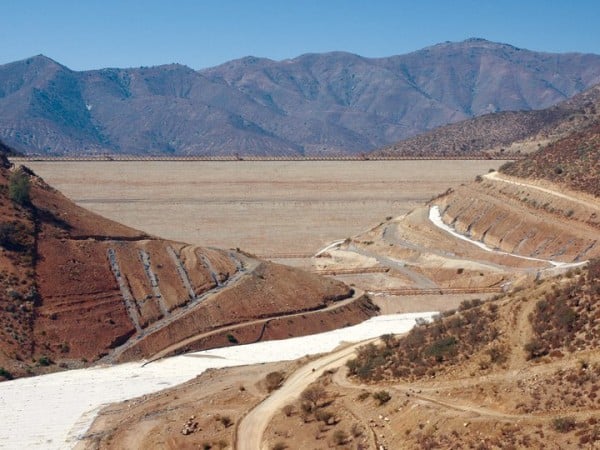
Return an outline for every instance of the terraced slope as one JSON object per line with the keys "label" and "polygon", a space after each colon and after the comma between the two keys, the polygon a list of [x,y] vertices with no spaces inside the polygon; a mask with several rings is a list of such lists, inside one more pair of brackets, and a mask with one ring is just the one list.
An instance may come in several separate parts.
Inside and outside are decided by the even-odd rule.
{"label": "terraced slope", "polygon": [[[302,271],[258,260],[241,252],[191,246],[154,237],[103,218],[77,206],[25,168],[14,168],[3,158],[0,176],[0,376],[5,378],[81,366],[101,359],[106,362],[129,360],[150,357],[169,347],[174,352],[183,350],[176,345],[184,340],[187,346],[205,348],[326,330],[361,321],[375,314],[376,310],[368,299],[340,282]],[[247,321],[252,323],[247,329],[243,326]],[[289,323],[277,318],[289,318]]]}

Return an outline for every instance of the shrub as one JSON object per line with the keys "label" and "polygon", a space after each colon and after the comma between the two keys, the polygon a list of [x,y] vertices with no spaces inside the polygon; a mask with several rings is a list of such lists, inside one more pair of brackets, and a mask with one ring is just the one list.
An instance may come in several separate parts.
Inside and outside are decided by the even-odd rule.
{"label": "shrub", "polygon": [[294,406],[292,404],[288,404],[284,406],[283,409],[284,414],[288,417],[292,416],[294,414],[295,410]]}
{"label": "shrub", "polygon": [[506,349],[500,346],[496,345],[487,350],[490,359],[490,363],[501,364],[507,361]]}
{"label": "shrub", "polygon": [[282,373],[278,371],[274,371],[267,374],[265,379],[266,381],[267,390],[270,392],[279,388],[281,385],[284,379],[284,377]]}
{"label": "shrub", "polygon": [[227,336],[226,336],[229,342],[230,343],[234,344],[238,344],[239,342],[236,337],[232,334],[227,334]]}
{"label": "shrub", "polygon": [[39,358],[38,363],[41,366],[48,366],[52,364],[52,360],[48,357],[47,356],[43,356]]}
{"label": "shrub", "polygon": [[333,435],[334,443],[337,445],[341,445],[347,442],[349,437],[347,433],[345,431],[341,430],[336,430]]}
{"label": "shrub", "polygon": [[221,416],[219,420],[225,427],[226,428],[227,428],[233,424],[233,420],[228,416]]}
{"label": "shrub", "polygon": [[456,354],[456,347],[457,341],[454,336],[449,336],[436,341],[425,350],[425,354],[429,356],[433,356],[437,361],[442,361],[445,355],[450,356]]}
{"label": "shrub", "polygon": [[271,447],[272,449],[273,450],[284,450],[289,447],[287,445],[287,444],[281,441],[280,441],[276,443]]}
{"label": "shrub", "polygon": [[363,428],[357,423],[353,423],[351,427],[351,431],[352,435],[356,438],[360,436],[364,433]]}
{"label": "shrub", "polygon": [[12,380],[13,379],[13,375],[8,371],[2,367],[0,367],[0,377],[3,377],[8,380]]}
{"label": "shrub", "polygon": [[9,181],[9,197],[12,201],[21,205],[28,205],[30,202],[30,183],[28,175],[21,170],[18,170],[11,175]]}
{"label": "shrub", "polygon": [[559,432],[564,433],[568,432],[574,429],[576,424],[574,417],[559,417],[552,420],[552,425],[553,429]]}
{"label": "shrub", "polygon": [[323,387],[319,385],[315,385],[307,387],[302,393],[301,396],[302,400],[306,401],[313,405],[313,407],[317,407],[320,400],[326,397],[326,393]]}
{"label": "shrub", "polygon": [[5,248],[11,250],[18,246],[17,230],[15,224],[11,222],[0,223],[0,246]]}
{"label": "shrub", "polygon": [[359,401],[363,401],[367,399],[370,395],[371,394],[367,391],[364,391],[360,393],[357,398],[358,398]]}
{"label": "shrub", "polygon": [[332,412],[324,410],[320,410],[315,413],[315,419],[319,421],[323,422],[327,424],[328,423],[334,418],[334,414]]}
{"label": "shrub", "polygon": [[384,390],[383,390],[373,393],[373,398],[376,399],[379,403],[379,405],[382,405],[388,402],[391,398],[391,396],[388,391]]}

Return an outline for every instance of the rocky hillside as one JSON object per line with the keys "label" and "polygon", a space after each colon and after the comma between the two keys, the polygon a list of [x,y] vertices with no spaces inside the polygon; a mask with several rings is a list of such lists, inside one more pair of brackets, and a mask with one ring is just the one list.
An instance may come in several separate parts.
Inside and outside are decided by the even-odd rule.
{"label": "rocky hillside", "polygon": [[600,124],[595,124],[579,132],[574,133],[543,148],[526,159],[504,165],[500,170],[504,173],[521,178],[546,180],[579,191],[585,192],[600,198]]}
{"label": "rocky hillside", "polygon": [[7,378],[87,365],[96,361],[111,362],[153,357],[164,351],[176,353],[188,348],[207,348],[320,331],[359,322],[375,314],[376,310],[370,302],[342,283],[298,270],[258,260],[244,253],[192,246],[160,239],[103,218],[75,205],[24,167],[13,168],[3,156],[0,173],[0,377]]}
{"label": "rocky hillside", "polygon": [[[142,153],[185,155],[256,154],[320,154],[365,152],[418,134],[436,127],[493,112],[547,108],[600,82],[600,55],[539,53],[479,39],[470,39],[464,42],[439,44],[409,54],[382,58],[367,58],[347,53],[309,54],[285,61],[278,61],[249,57],[200,71],[176,64],[158,67],[130,69],[109,69],[75,72],[43,56],[0,66],[0,137],[18,150],[29,153]],[[557,112],[541,118],[550,126],[562,116]],[[532,124],[524,124],[522,133],[531,131]]]}
{"label": "rocky hillside", "polygon": [[[363,347],[356,358],[348,363],[349,372],[356,380],[370,385],[361,400],[365,405],[352,408],[372,417],[379,411],[387,416],[380,437],[392,448],[594,448],[600,441],[597,418],[600,407],[597,394],[597,380],[600,373],[600,331],[597,320],[600,302],[600,261],[594,259],[587,268],[487,302],[465,302],[459,307],[415,328],[404,337],[385,336],[382,344]],[[340,406],[349,404],[336,402],[332,409],[341,417]],[[375,419],[365,427],[377,428],[380,422]],[[367,399],[370,393],[379,404]]]}
{"label": "rocky hillside", "polygon": [[391,156],[395,155],[412,156],[424,154],[434,156],[479,155],[494,155],[499,156],[536,150],[543,144],[554,141],[589,126],[600,118],[600,85],[596,85],[586,91],[547,109],[526,111],[522,110],[494,113],[448,125],[443,126],[409,139],[394,144],[373,152],[374,155]]}

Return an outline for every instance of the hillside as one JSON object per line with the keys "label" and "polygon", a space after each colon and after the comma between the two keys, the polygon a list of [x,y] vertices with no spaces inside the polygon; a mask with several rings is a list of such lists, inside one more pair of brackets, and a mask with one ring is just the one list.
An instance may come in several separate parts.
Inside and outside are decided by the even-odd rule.
{"label": "hillside", "polygon": [[0,377],[7,378],[84,366],[97,361],[110,362],[156,357],[193,348],[208,348],[311,333],[359,322],[375,314],[377,310],[368,299],[340,282],[298,270],[259,260],[239,251],[197,247],[160,239],[100,217],[74,204],[26,168],[13,168],[3,156],[0,174]]}
{"label": "hillside", "polygon": [[[471,39],[457,43],[443,43],[408,54],[381,58],[368,58],[346,53],[309,54],[282,61],[248,57],[199,71],[175,64],[148,68],[108,69],[75,72],[42,55],[0,66],[0,138],[24,153],[61,154],[134,153],[138,154],[201,155],[245,154],[306,155],[365,152],[410,137],[439,126],[494,112],[543,109],[562,101],[600,82],[600,56],[581,54],[554,54],[535,52],[479,39]],[[549,126],[562,117],[560,112],[539,118]],[[530,132],[534,124],[525,124],[519,135]]]}
{"label": "hillside", "polygon": [[571,189],[584,192],[600,198],[600,124],[594,124],[579,132],[574,133],[543,148],[526,159],[506,164],[501,168],[501,172],[516,177],[537,180],[546,180]]}
{"label": "hillside", "polygon": [[596,259],[582,272],[546,281],[520,292],[515,292],[485,304],[466,302],[456,311],[449,311],[430,323],[416,327],[405,337],[384,337],[384,345],[363,347],[356,358],[348,363],[349,373],[356,381],[369,383],[364,388],[367,393],[384,388],[391,396],[382,409],[373,403],[363,406],[375,413],[379,409],[390,416],[385,431],[385,441],[394,448],[433,448],[477,445],[481,448],[495,448],[507,446],[514,448],[593,448],[600,439],[596,419],[600,407],[596,393],[596,381],[600,371],[598,347],[600,332],[596,318],[600,299],[600,262]]}
{"label": "hillside", "polygon": [[433,156],[470,155],[506,155],[514,153],[528,153],[539,148],[541,144],[554,141],[589,126],[599,120],[600,102],[600,85],[596,85],[582,93],[546,109],[527,111],[511,111],[488,114],[472,119],[440,127],[417,136],[374,151],[373,156],[392,156],[396,155],[411,156],[424,154]]}
{"label": "hillside", "polygon": [[[357,349],[350,344],[313,360],[296,360],[296,366],[254,366],[248,371],[225,370],[208,373],[196,381],[149,397],[111,406],[96,421],[81,448],[107,448],[116,445],[164,440],[168,449],[207,443],[215,447],[235,442],[236,448],[361,448],[365,449],[504,448],[596,448],[600,441],[598,387],[600,330],[598,320],[600,312],[600,200],[558,180],[541,180],[534,177],[520,178],[493,171],[450,189],[407,214],[387,219],[371,229],[333,244],[312,259],[314,266],[334,274],[375,296],[384,311],[407,304],[420,305],[435,298],[441,312],[430,324],[423,319],[406,335],[386,335]],[[536,157],[544,174],[544,157],[552,169],[558,158],[570,175],[577,168],[590,168],[590,178],[582,178],[584,186],[592,186],[599,173],[592,162],[596,124],[561,141],[515,164],[533,168]]]}

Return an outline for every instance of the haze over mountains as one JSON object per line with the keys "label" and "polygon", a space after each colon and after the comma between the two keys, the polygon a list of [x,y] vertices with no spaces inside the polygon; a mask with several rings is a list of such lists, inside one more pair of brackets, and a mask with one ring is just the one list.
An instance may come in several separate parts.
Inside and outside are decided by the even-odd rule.
{"label": "haze over mountains", "polygon": [[0,138],[18,150],[30,153],[58,154],[77,153],[172,154],[176,155],[287,154],[305,155],[365,152],[415,135],[441,125],[496,111],[543,109],[566,99],[600,82],[600,56],[587,54],[554,54],[534,52],[480,39],[471,39],[458,43],[443,43],[405,55],[374,59],[341,52],[303,55],[290,60],[278,61],[249,57],[200,71],[176,64],[149,68],[109,69],[75,72],[44,56],[39,56],[0,66]]}
{"label": "haze over mountains", "polygon": [[546,109],[523,111],[506,111],[489,114],[436,128],[430,131],[377,150],[372,153],[376,156],[414,156],[419,155],[438,156],[490,154],[528,153],[538,149],[541,145],[551,143],[568,135],[586,128],[598,120],[600,108],[600,84]]}

